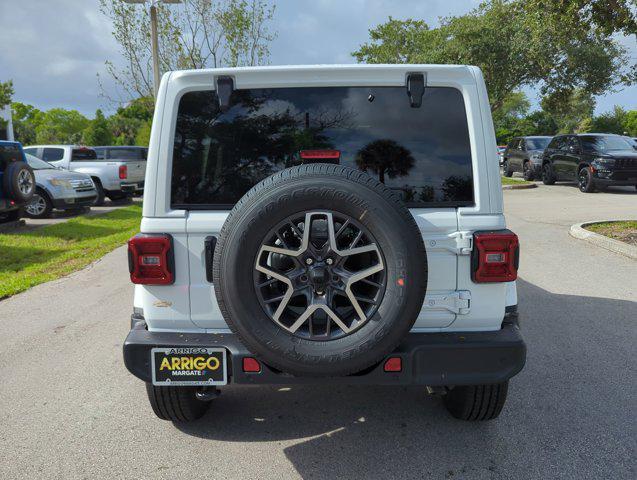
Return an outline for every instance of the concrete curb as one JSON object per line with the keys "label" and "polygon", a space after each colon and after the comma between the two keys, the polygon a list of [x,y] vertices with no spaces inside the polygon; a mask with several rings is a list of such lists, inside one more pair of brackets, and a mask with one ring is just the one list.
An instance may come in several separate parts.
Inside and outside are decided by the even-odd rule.
{"label": "concrete curb", "polygon": [[517,190],[528,189],[537,188],[537,184],[533,183],[529,184],[513,185],[504,185],[502,186],[502,190]]}
{"label": "concrete curb", "polygon": [[586,226],[599,223],[605,223],[615,221],[623,221],[621,220],[599,220],[580,223],[571,226],[569,232],[572,237],[579,239],[584,240],[597,246],[628,257],[637,260],[637,247],[624,242],[613,239],[593,232],[585,229]]}

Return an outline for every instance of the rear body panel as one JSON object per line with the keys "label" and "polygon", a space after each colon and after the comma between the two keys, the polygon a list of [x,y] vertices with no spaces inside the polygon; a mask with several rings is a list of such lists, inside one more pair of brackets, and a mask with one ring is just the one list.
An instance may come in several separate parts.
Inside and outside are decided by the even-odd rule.
{"label": "rear body panel", "polygon": [[194,331],[227,332],[228,328],[222,317],[215,299],[214,286],[206,280],[204,241],[207,236],[218,236],[229,210],[188,210],[171,208],[171,172],[176,120],[180,99],[189,92],[214,90],[216,76],[232,75],[235,89],[340,86],[404,86],[408,72],[426,73],[428,87],[453,87],[462,94],[467,121],[472,162],[474,205],[454,208],[439,207],[411,209],[425,241],[429,263],[427,296],[413,332],[454,331],[487,331],[500,329],[506,305],[516,301],[514,283],[476,284],[472,282],[470,269],[471,235],[473,231],[505,228],[498,164],[492,160],[497,148],[485,86],[480,72],[476,67],[417,65],[342,66],[277,67],[206,70],[166,73],[162,79],[152,129],[147,163],[142,226],[142,233],[170,233],[174,240],[176,279],[173,286],[135,286],[135,307],[142,309],[149,331]]}

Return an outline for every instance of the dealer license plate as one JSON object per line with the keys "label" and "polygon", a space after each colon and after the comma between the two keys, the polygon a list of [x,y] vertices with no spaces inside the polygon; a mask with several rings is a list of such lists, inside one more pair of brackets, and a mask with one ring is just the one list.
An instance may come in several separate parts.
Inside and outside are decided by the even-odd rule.
{"label": "dealer license plate", "polygon": [[227,385],[226,350],[222,348],[192,347],[187,348],[181,347],[169,347],[167,348],[155,348],[151,349],[152,379],[153,385],[189,386],[222,385]]}

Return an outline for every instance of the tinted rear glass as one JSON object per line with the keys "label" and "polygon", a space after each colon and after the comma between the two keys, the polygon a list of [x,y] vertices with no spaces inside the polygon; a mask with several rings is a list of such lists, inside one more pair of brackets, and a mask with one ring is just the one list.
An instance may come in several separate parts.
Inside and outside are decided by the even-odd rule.
{"label": "tinted rear glass", "polygon": [[88,161],[97,159],[96,152],[91,149],[83,148],[81,149],[73,149],[72,154],[71,160],[76,161]]}
{"label": "tinted rear glass", "polygon": [[118,148],[116,149],[109,149],[109,159],[120,160],[142,160],[141,149],[135,148]]}
{"label": "tinted rear glass", "polygon": [[216,95],[214,91],[191,92],[184,95],[180,102],[174,144],[172,180],[172,204],[174,208],[230,207],[257,182],[283,169],[308,161],[301,158],[303,150],[338,150],[341,158],[332,162],[364,170],[399,193],[404,201],[411,207],[440,205],[473,205],[472,163],[468,130],[463,98],[457,88],[427,87],[421,108],[411,108],[404,87],[318,87],[314,88],[294,88],[237,90],[232,93],[229,111],[220,113]]}

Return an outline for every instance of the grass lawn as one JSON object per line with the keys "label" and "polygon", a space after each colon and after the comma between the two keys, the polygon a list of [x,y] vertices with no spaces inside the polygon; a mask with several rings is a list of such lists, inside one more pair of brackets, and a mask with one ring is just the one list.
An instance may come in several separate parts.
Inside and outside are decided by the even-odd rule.
{"label": "grass lawn", "polygon": [[16,294],[38,284],[59,278],[84,267],[124,243],[133,235],[139,231],[141,216],[141,205],[133,205],[101,215],[74,218],[66,222],[42,227],[21,233],[0,234],[0,299]]}
{"label": "grass lawn", "polygon": [[621,221],[617,222],[607,222],[589,225],[585,227],[587,230],[621,241],[637,246],[637,221]]}
{"label": "grass lawn", "polygon": [[502,182],[502,185],[514,185],[529,184],[533,182],[529,182],[522,179],[511,177],[506,177],[502,176],[501,178]]}

